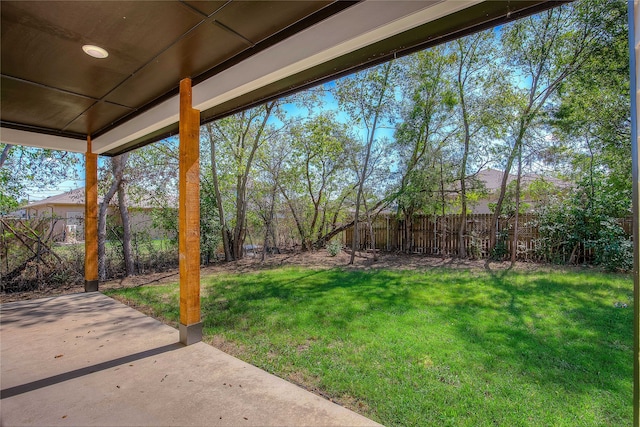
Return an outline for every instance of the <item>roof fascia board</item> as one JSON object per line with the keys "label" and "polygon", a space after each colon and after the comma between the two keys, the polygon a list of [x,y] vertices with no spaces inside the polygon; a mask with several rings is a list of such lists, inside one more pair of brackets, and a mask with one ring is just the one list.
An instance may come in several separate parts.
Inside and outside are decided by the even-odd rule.
{"label": "roof fascia board", "polygon": [[[294,37],[275,47],[259,53],[246,62],[250,65],[240,68],[233,67],[202,83],[194,88],[194,108],[203,111],[276,81],[290,76],[407,30],[463,9],[480,2],[480,0],[444,1],[436,5],[431,4],[427,6],[414,2],[401,3],[374,1],[363,2],[323,22],[321,27],[312,27],[299,33]],[[393,21],[381,26],[367,28],[364,33],[352,23],[361,21],[370,22],[377,16],[384,16],[386,20],[394,16]],[[271,59],[281,52],[291,52],[298,57],[287,58],[289,63],[285,67]],[[310,56],[308,46],[318,46]],[[342,41],[335,44],[335,38],[331,35],[337,35]],[[413,5],[410,8],[398,6]],[[239,80],[245,82],[238,85]],[[417,4],[422,7],[416,9]]]}
{"label": "roof fascia board", "polygon": [[70,152],[85,153],[87,148],[86,141],[72,138],[15,129],[6,127],[2,127],[0,131],[0,141],[6,144],[26,146],[48,149],[66,151]]}
{"label": "roof fascia board", "polygon": [[[482,2],[484,0],[445,0],[438,3],[377,1],[366,0],[303,31],[200,83],[193,88],[193,107],[202,111],[215,106],[269,84],[386,38]],[[116,128],[92,140],[95,153],[105,153],[164,128],[170,127],[178,121],[178,96],[174,96]]]}
{"label": "roof fascia board", "polygon": [[179,119],[179,96],[175,96],[150,109],[110,131],[93,140],[92,145],[96,154],[101,154],[123,145],[131,141],[148,135],[156,131],[178,123]]}

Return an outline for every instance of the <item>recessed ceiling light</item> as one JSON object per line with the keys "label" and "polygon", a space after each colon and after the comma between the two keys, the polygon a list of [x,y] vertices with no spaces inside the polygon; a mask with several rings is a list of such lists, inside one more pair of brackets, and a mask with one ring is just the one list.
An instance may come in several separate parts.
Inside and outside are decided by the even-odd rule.
{"label": "recessed ceiling light", "polygon": [[85,45],[83,46],[82,47],[83,51],[90,56],[100,59],[106,58],[108,56],[108,52],[104,49],[100,47],[93,45]]}

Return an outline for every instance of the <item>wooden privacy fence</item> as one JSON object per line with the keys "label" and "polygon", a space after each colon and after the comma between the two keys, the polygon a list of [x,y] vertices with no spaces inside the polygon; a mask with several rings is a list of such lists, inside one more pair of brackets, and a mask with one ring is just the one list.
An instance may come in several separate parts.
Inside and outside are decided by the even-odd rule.
{"label": "wooden privacy fence", "polygon": [[[441,216],[416,216],[410,221],[392,216],[378,216],[373,224],[376,249],[384,251],[402,251],[413,253],[432,255],[453,256],[458,255],[458,232],[461,215],[453,215]],[[471,214],[467,216],[464,238],[467,254],[472,257],[485,258],[489,256],[489,232],[492,219],[492,214]],[[537,215],[530,213],[519,215],[518,228],[517,257],[521,260],[536,260],[539,236],[537,224]],[[505,254],[510,254],[512,249],[515,218],[499,220],[497,227],[497,247]],[[364,250],[372,250],[372,244],[367,222],[359,222],[359,249]],[[629,236],[632,231],[632,218],[620,219],[620,224]],[[351,244],[353,237],[353,226],[344,232],[344,241],[347,246]]]}

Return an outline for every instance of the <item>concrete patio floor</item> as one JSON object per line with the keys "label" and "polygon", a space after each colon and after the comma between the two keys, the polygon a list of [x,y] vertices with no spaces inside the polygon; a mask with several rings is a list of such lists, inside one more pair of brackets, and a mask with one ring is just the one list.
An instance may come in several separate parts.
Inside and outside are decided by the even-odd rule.
{"label": "concrete patio floor", "polygon": [[178,331],[100,293],[84,293],[20,302],[5,303],[0,306],[0,352],[1,372],[0,426],[31,426],[185,426],[190,425],[213,426],[222,425],[245,426],[352,426],[379,425],[370,420],[220,351],[204,342],[185,347],[178,343]]}

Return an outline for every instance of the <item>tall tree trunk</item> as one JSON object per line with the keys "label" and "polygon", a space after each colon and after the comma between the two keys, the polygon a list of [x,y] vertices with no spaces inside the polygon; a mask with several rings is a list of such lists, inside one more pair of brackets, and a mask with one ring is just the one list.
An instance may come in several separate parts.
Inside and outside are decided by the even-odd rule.
{"label": "tall tree trunk", "polygon": [[[265,231],[263,244],[263,248],[261,258],[261,262],[264,262],[267,251],[269,247],[269,236],[274,234],[273,231],[273,225],[275,206],[275,200],[277,192],[277,176],[276,179],[276,183],[272,187],[270,193],[270,202],[269,211],[266,216],[265,227]],[[275,238],[273,241],[273,245],[275,248],[276,244]]]}
{"label": "tall tree trunk", "polygon": [[280,185],[280,192],[284,197],[291,212],[295,222],[298,233],[301,239],[302,250],[306,251],[311,249],[307,246],[308,242],[307,242],[305,229],[292,201],[288,196],[285,190]]}
{"label": "tall tree trunk", "polygon": [[462,159],[460,167],[460,187],[461,207],[460,222],[458,228],[458,258],[467,258],[466,244],[465,240],[467,217],[467,201],[466,186],[467,166],[470,143],[470,127],[465,100],[462,73],[462,60],[458,72],[458,84],[459,96],[461,104],[464,130],[464,146]]}
{"label": "tall tree trunk", "polygon": [[243,245],[246,233],[245,223],[246,205],[246,188],[243,184],[242,175],[238,175],[236,178],[236,185],[237,191],[236,202],[235,223],[232,234],[233,238],[232,243],[232,253],[235,260],[238,260],[242,258],[244,254],[243,249]]}
{"label": "tall tree trunk", "polygon": [[112,165],[113,181],[104,197],[102,202],[99,207],[98,218],[98,271],[100,280],[106,280],[106,251],[105,247],[106,243],[107,225],[107,218],[108,208],[111,201],[118,189],[122,180],[123,172],[126,160],[128,157],[128,153],[111,158]]}
{"label": "tall tree trunk", "polygon": [[329,207],[327,203],[325,203],[322,210],[321,218],[320,223],[317,229],[316,238],[315,236],[316,241],[320,240],[321,238],[328,230],[327,218],[326,218]]}
{"label": "tall tree trunk", "polygon": [[[520,113],[519,125],[514,144],[508,158],[501,184],[500,193],[490,227],[489,248],[490,253],[495,248],[496,242],[497,225],[505,195],[507,181],[516,155],[522,148],[526,131],[545,104],[547,99],[553,94],[563,81],[576,71],[588,56],[585,43],[590,38],[584,38],[573,54],[568,57],[569,62],[563,65],[563,70],[554,78],[538,93],[539,86],[549,68],[548,57],[546,53],[534,67],[528,77],[531,81],[527,105]],[[550,44],[556,43],[557,29],[551,22],[555,22],[554,11],[548,11],[541,25],[542,36]]]}
{"label": "tall tree trunk", "polygon": [[125,272],[126,276],[134,275],[135,271],[131,243],[131,227],[124,185],[124,180],[121,180],[118,190],[118,200],[119,208],[123,229],[123,254],[125,265]]}
{"label": "tall tree trunk", "polygon": [[352,252],[350,258],[349,265],[354,263],[356,249],[359,243],[359,234],[358,225],[360,206],[364,185],[367,175],[370,156],[378,120],[380,115],[380,111],[386,90],[387,90],[388,81],[392,65],[392,62],[388,62],[385,67],[384,76],[382,85],[375,109],[374,118],[369,134],[369,139],[367,143],[367,148],[362,173],[360,176],[356,201],[354,220],[354,229],[352,245]]}
{"label": "tall tree trunk", "polygon": [[[244,256],[243,246],[247,231],[247,220],[246,216],[247,208],[247,186],[253,162],[257,151],[260,146],[265,127],[273,109],[277,101],[273,101],[265,105],[265,112],[261,122],[252,140],[250,152],[241,174],[237,175],[236,217],[235,225],[233,231],[233,244],[232,246],[234,259],[239,260]],[[251,123],[249,122],[245,131],[241,137],[239,142],[244,148],[245,139]]]}
{"label": "tall tree trunk", "polygon": [[489,235],[489,253],[495,248],[497,235],[497,224],[500,216],[506,193],[508,178],[515,158],[521,148],[523,142],[525,130],[527,125],[524,118],[520,118],[520,124],[519,131],[513,147],[509,155],[502,178],[499,196],[495,208],[490,226]]}
{"label": "tall tree trunk", "polygon": [[376,244],[375,235],[371,218],[371,214],[367,206],[366,197],[363,201],[364,207],[365,208],[368,227],[369,233],[370,235],[373,254],[373,258],[374,262],[378,261],[378,255],[376,249]]}
{"label": "tall tree trunk", "polygon": [[211,169],[215,195],[221,229],[222,240],[225,257],[225,261],[231,261],[233,260],[230,249],[230,244],[228,228],[225,218],[225,214],[221,194],[218,177],[216,150],[216,142],[213,136],[213,129],[210,123],[207,123],[207,128],[210,146],[211,156]]}
{"label": "tall tree trunk", "polygon": [[313,189],[312,183],[310,163],[310,159],[308,156],[307,158],[305,170],[305,175],[307,186],[307,190],[312,202],[314,210],[306,238],[306,244],[311,250],[312,244],[312,239],[314,235],[322,235],[322,229],[317,230],[316,226],[320,215],[320,206],[323,196],[323,191],[325,183],[323,174],[323,182],[316,199]]}
{"label": "tall tree trunk", "polygon": [[514,230],[512,248],[511,259],[511,263],[512,267],[515,264],[517,255],[517,247],[519,231],[519,221],[520,199],[521,182],[522,156],[522,148],[520,148],[518,155],[518,168],[516,184],[515,201],[515,209]]}
{"label": "tall tree trunk", "polygon": [[467,258],[466,243],[466,234],[467,214],[466,185],[465,178],[461,178],[461,209],[460,220],[458,228],[458,246],[458,258]]}
{"label": "tall tree trunk", "polygon": [[442,249],[441,251],[442,259],[445,259],[446,255],[445,250],[446,252],[446,235],[447,231],[446,229],[445,212],[446,214],[445,205],[446,201],[445,196],[444,186],[443,165],[443,161],[441,156],[440,161],[440,181],[441,197],[441,201],[442,207],[441,205],[442,231]]}

